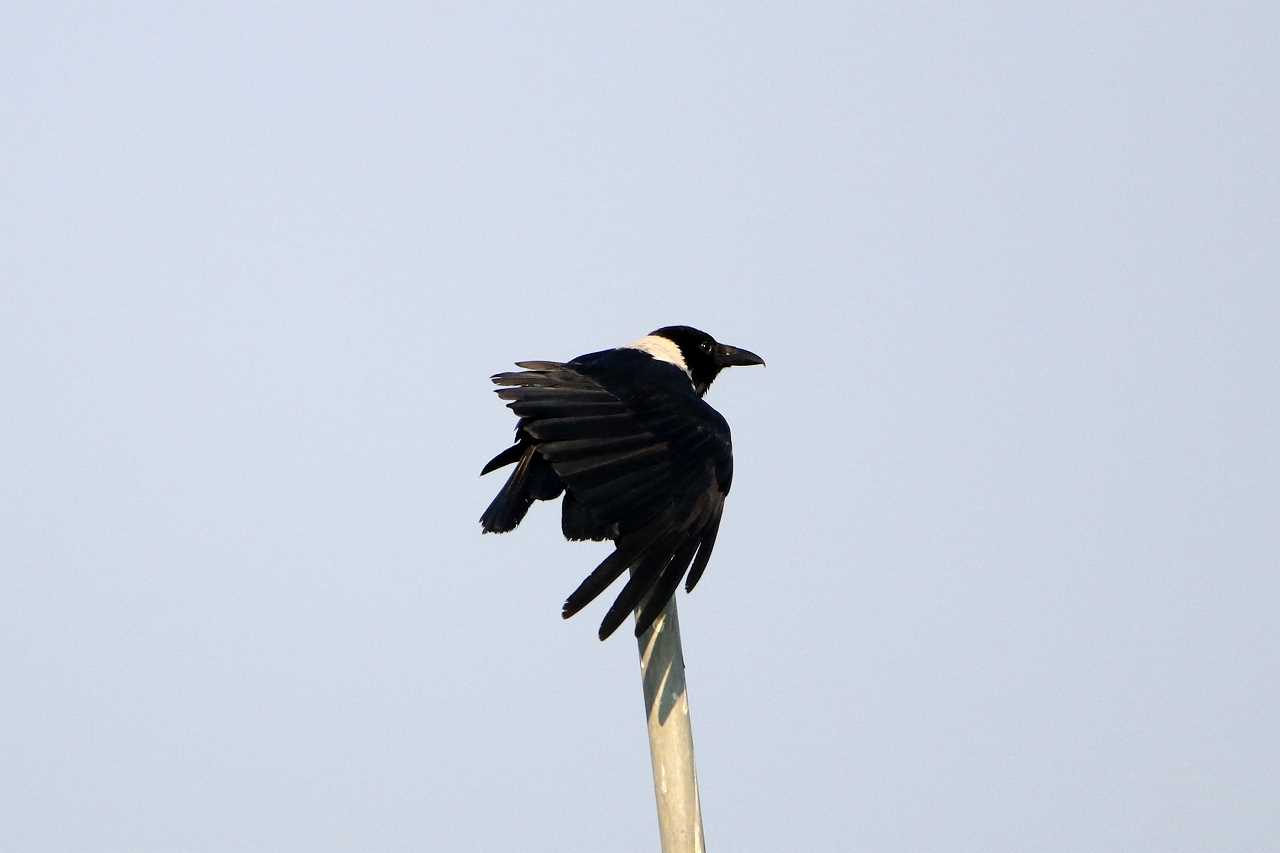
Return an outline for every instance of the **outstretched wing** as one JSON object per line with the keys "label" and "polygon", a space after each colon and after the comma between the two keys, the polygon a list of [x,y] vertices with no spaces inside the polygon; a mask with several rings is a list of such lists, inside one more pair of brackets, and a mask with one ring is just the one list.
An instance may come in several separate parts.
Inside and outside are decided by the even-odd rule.
{"label": "outstretched wing", "polygon": [[637,621],[637,636],[650,626],[687,573],[686,589],[691,590],[700,578],[711,555],[732,476],[731,438],[726,420],[696,395],[686,375],[678,368],[637,351],[633,358],[617,350],[578,358],[569,363],[520,362],[525,371],[497,374],[492,380],[501,387],[497,393],[520,418],[518,432],[552,467],[579,512],[588,513],[594,529],[609,529],[616,550],[596,567],[563,604],[565,619],[582,609],[630,568],[633,572],[604,618],[598,635],[607,638],[643,600],[644,606]]}

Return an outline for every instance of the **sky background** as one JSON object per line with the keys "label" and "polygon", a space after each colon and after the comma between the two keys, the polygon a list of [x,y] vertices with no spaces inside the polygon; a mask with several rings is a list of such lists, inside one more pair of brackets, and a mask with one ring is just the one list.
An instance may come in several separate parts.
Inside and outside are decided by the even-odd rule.
{"label": "sky background", "polygon": [[651,4],[635,9],[597,3],[19,3],[7,7],[0,43],[0,796],[0,851],[637,851],[657,844],[635,643],[594,639],[605,602],[564,623],[559,604],[608,547],[562,542],[556,508],[539,505],[514,535],[481,537],[476,520],[502,481],[476,475],[514,426],[486,378],[519,359],[560,359],[627,342],[660,325],[686,322],[765,356],[768,368],[725,373],[708,398],[733,424],[737,472],[715,556],[699,588],[680,600],[707,839],[719,851],[1273,851],[1280,848],[1278,430],[1280,14],[1272,4]]}

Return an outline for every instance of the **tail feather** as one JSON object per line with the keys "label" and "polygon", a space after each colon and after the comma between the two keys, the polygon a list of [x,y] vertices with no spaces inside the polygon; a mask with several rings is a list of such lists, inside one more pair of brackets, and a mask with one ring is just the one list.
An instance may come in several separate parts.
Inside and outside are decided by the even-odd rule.
{"label": "tail feather", "polygon": [[615,550],[608,556],[586,577],[566,600],[562,608],[562,616],[567,619],[581,610],[616,580],[621,574],[651,551],[665,531],[664,519],[660,519],[633,534],[617,540]]}
{"label": "tail feather", "polygon": [[635,633],[637,637],[642,635],[653,623],[665,608],[686,572],[700,541],[695,538],[690,538],[680,546],[647,593],[647,598],[637,618]]}
{"label": "tail feather", "polygon": [[598,638],[603,641],[608,638],[633,611],[656,581],[660,573],[670,562],[673,554],[672,545],[676,535],[668,533],[657,541],[632,567],[631,576],[607,612],[598,630]]}

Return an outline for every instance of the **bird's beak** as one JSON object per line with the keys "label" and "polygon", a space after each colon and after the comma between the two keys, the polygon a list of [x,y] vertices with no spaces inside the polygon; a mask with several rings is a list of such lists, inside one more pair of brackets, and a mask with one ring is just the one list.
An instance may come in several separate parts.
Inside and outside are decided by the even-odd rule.
{"label": "bird's beak", "polygon": [[717,344],[715,352],[717,362],[721,367],[738,366],[764,365],[765,361],[761,357],[750,351],[725,344]]}

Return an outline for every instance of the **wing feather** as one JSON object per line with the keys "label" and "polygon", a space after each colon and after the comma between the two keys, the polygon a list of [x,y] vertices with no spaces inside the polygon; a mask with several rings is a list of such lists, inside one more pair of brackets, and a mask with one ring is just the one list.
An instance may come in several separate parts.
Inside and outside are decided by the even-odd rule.
{"label": "wing feather", "polygon": [[664,462],[668,449],[666,443],[648,445],[634,450],[610,453],[600,453],[573,461],[564,461],[553,464],[557,474],[563,478],[571,478],[585,485],[601,481],[603,477],[612,477],[635,470],[647,469]]}
{"label": "wing feather", "polygon": [[546,418],[531,420],[523,429],[535,438],[544,441],[562,440],[591,437],[610,433],[634,424],[634,417],[629,413],[618,414]]}
{"label": "wing feather", "polygon": [[538,450],[545,458],[554,463],[593,456],[599,454],[617,453],[651,444],[656,439],[646,431],[610,437],[575,439],[545,442],[539,443]]}

